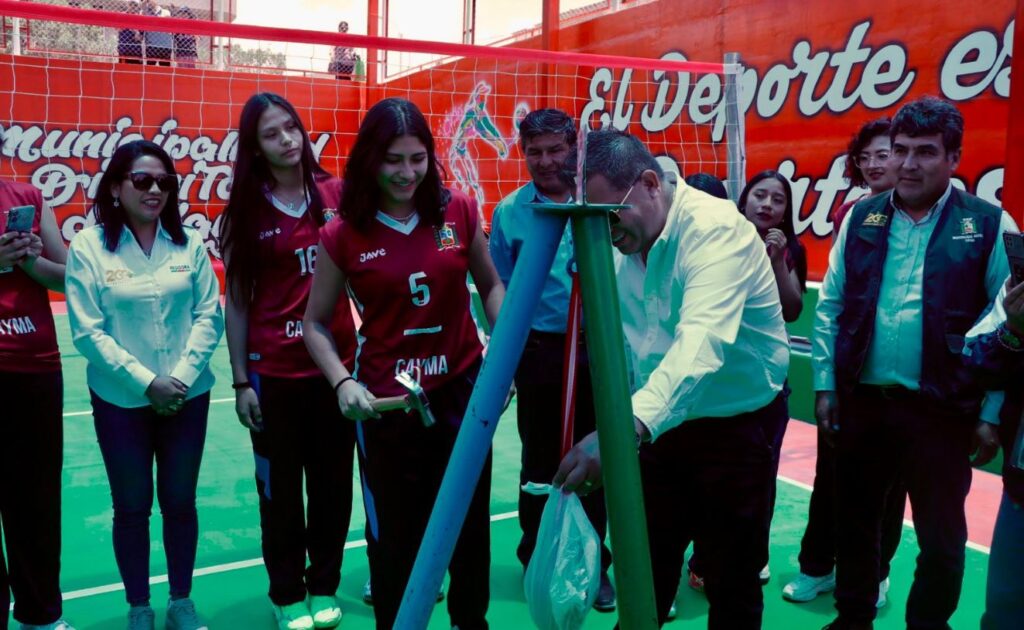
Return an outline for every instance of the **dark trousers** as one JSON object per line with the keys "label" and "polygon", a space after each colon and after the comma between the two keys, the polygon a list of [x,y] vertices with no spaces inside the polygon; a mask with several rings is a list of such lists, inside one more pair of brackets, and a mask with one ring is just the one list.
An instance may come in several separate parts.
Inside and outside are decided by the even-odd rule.
{"label": "dark trousers", "polygon": [[[835,567],[837,539],[836,450],[818,432],[817,441],[817,455],[815,480],[809,506],[808,520],[802,541],[799,557],[800,572],[810,576],[819,577],[829,575]],[[901,478],[898,474],[886,498],[882,516],[880,537],[879,576],[881,581],[889,577],[891,561],[899,545],[902,533],[906,499],[906,490]]]}
{"label": "dark trousers", "polygon": [[[469,398],[478,368],[473,369],[427,394],[438,423],[428,428],[423,426],[419,415],[400,412],[383,413],[381,418],[360,423],[358,430],[363,449],[368,496],[364,498],[376,538],[373,553],[369,554],[376,623],[379,629],[391,630],[440,487]],[[485,617],[488,608],[490,555],[489,506],[492,461],[489,453],[472,499],[449,566],[450,583],[447,603],[452,625],[464,630],[480,630],[488,627]]]}
{"label": "dark trousers", "polygon": [[1017,630],[1024,622],[1024,580],[1021,575],[1021,567],[1024,563],[1024,506],[1014,501],[1008,493],[1004,491],[1001,501],[992,541],[987,580],[986,597],[986,609],[981,621],[981,630]]}
{"label": "dark trousers", "polygon": [[787,415],[785,399],[781,393],[772,403],[756,411],[731,417],[688,420],[640,449],[640,462],[659,622],[664,624],[678,587],[685,549],[694,538],[701,538],[705,557],[705,590],[709,603],[708,627],[712,629],[737,630],[760,628],[763,609],[762,591],[757,574],[767,561],[766,539],[772,478],[772,442],[765,429]]}
{"label": "dark trousers", "polygon": [[61,484],[63,449],[63,387],[61,371],[40,374],[0,372],[0,400],[3,406],[0,418],[0,521],[6,545],[6,559],[0,544],[0,628],[7,628],[10,592],[15,598],[14,618],[24,624],[44,625],[58,620],[63,612],[59,580],[61,543]]}
{"label": "dark trousers", "polygon": [[880,526],[894,481],[902,475],[910,499],[920,551],[906,610],[907,629],[946,628],[959,600],[964,571],[967,534],[964,504],[972,476],[969,460],[974,419],[953,414],[910,392],[892,394],[862,385],[846,400],[840,400],[840,430],[837,446],[837,473],[839,504],[836,606],[842,618],[858,623],[874,620],[880,575]]}
{"label": "dark trousers", "polygon": [[115,556],[129,605],[145,604],[150,600],[149,576],[150,538],[149,523],[153,501],[153,465],[156,461],[156,491],[163,522],[163,534],[171,598],[183,598],[190,594],[198,540],[198,521],[196,507],[196,491],[206,432],[210,397],[208,392],[187,401],[175,416],[160,416],[151,407],[125,408],[106,402],[90,391],[98,441],[108,475],[113,502],[113,540]]}
{"label": "dark trousers", "polygon": [[[263,556],[270,583],[269,596],[273,603],[282,606],[303,601],[307,595],[333,595],[339,586],[344,546],[352,509],[352,480],[355,425],[341,414],[332,387],[320,376],[294,379],[260,376],[249,380],[256,385],[262,411],[263,431],[250,433],[253,446],[261,522]],[[306,506],[303,498],[305,479]]]}
{"label": "dark trousers", "polygon": [[[551,483],[561,459],[562,409],[562,381],[563,377],[565,334],[531,331],[516,373],[518,431],[522,443],[520,485],[530,482]],[[581,360],[577,372],[577,384],[574,429],[574,443],[595,430],[594,402],[589,367],[585,348],[581,348]],[[515,553],[525,568],[534,550],[539,523],[547,497],[533,495],[519,491],[519,520],[523,535]],[[600,539],[605,540],[607,517],[603,491],[597,491],[582,499],[583,506]],[[602,569],[606,572],[611,562],[611,553],[606,545],[602,545]]]}
{"label": "dark trousers", "polygon": [[[767,556],[770,544],[770,528],[774,513],[777,495],[777,478],[780,462],[782,445],[789,420],[788,405],[789,388],[787,383],[783,395],[786,409],[784,414],[767,414],[762,418],[765,422],[763,429],[772,446],[772,459],[771,482],[769,490],[769,509],[767,515],[767,525],[763,542],[767,561]],[[699,576],[704,577],[706,560],[702,542],[698,537],[694,542],[694,549],[688,564],[689,570]]]}

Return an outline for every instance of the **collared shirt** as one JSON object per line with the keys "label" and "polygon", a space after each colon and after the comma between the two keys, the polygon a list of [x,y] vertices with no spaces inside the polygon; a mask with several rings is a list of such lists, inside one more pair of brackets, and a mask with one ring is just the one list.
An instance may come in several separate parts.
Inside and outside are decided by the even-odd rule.
{"label": "collared shirt", "polygon": [[190,388],[187,399],[208,392],[215,381],[208,364],[223,331],[223,320],[219,298],[219,287],[201,235],[191,228],[185,228],[186,245],[175,245],[168,234],[160,225],[150,256],[146,256],[130,230],[123,229],[117,249],[112,253],[104,247],[102,226],[93,226],[78,233],[71,242],[66,271],[67,304],[74,345],[88,361],[87,384],[102,400],[126,408],[149,406],[145,391],[154,378],[163,375],[174,377]]}
{"label": "collared shirt", "polygon": [[[530,223],[523,218],[524,214],[536,211],[528,203],[552,201],[539,192],[533,182],[529,182],[503,199],[494,210],[489,243],[489,251],[502,282],[507,286],[524,240],[530,237],[526,230]],[[571,226],[567,223],[532,321],[531,328],[541,332],[562,333],[566,331],[568,308],[572,282],[569,270],[574,254]]]}
{"label": "collared shirt", "polygon": [[665,226],[649,253],[646,265],[640,253],[627,256],[615,253],[616,274],[634,393],[632,397],[633,413],[655,437],[689,419],[732,416],[760,409],[771,402],[781,390],[787,376],[790,352],[776,281],[763,243],[753,225],[728,201],[718,199],[679,182]]}
{"label": "collared shirt", "polygon": [[[899,385],[915,391],[920,389],[921,360],[923,337],[923,286],[924,264],[928,243],[937,224],[939,214],[951,194],[952,184],[921,220],[915,221],[894,203],[892,193],[888,193],[894,209],[886,257],[883,266],[874,330],[860,382],[877,385]],[[835,337],[838,331],[837,317],[844,307],[845,275],[845,246],[850,223],[848,219],[843,224],[830,254],[829,265],[819,293],[812,339],[812,361],[815,391],[835,390],[835,382],[833,358]],[[1010,272],[1001,235],[1007,229],[1016,230],[1013,219],[1003,211],[997,237],[989,257],[985,278],[985,287],[990,298],[994,298]],[[987,418],[991,410],[983,412]]]}

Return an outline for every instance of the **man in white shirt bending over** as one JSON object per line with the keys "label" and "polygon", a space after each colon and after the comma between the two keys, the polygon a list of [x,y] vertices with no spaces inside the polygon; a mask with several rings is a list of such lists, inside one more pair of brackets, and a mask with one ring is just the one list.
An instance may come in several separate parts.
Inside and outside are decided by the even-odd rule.
{"label": "man in white shirt bending over", "polygon": [[[763,604],[758,574],[767,561],[768,512],[772,473],[771,444],[762,426],[776,426],[787,409],[782,391],[789,365],[789,349],[778,292],[764,245],[756,231],[731,202],[712,197],[680,181],[673,191],[656,160],[637,138],[612,129],[590,133],[586,153],[586,190],[590,202],[630,205],[610,216],[615,265],[632,380],[634,424],[640,448],[640,461],[659,621],[664,623],[678,586],[685,548],[695,536],[705,541],[710,560],[704,585],[709,602],[709,627],[739,630],[761,627]],[[564,458],[554,482],[569,490],[588,492],[600,484],[600,461],[595,434],[589,435]]]}

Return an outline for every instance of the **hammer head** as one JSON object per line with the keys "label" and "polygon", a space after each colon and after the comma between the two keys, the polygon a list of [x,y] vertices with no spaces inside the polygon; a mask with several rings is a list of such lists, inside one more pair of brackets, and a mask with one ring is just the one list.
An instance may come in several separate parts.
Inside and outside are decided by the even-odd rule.
{"label": "hammer head", "polygon": [[414,378],[410,372],[400,372],[394,379],[405,389],[408,394],[407,399],[410,409],[419,413],[424,426],[432,426],[436,423],[436,419],[430,409],[428,400],[417,378]]}

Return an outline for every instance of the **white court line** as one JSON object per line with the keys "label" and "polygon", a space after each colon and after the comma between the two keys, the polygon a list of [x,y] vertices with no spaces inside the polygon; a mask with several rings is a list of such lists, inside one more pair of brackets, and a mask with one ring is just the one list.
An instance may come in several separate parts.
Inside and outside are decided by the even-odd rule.
{"label": "white court line", "polygon": [[[194,577],[217,574],[259,566],[263,564],[263,558],[257,558],[196,569],[193,573]],[[63,594],[63,600],[68,601],[124,590],[123,584],[118,583],[67,592]],[[813,490],[813,486],[784,476],[779,475],[777,480],[809,492]],[[491,515],[490,522],[496,522],[518,517],[517,511]],[[990,548],[968,540],[966,547],[987,555],[990,554]],[[366,540],[349,541],[344,545],[345,550],[366,547]],[[159,584],[168,582],[168,576],[164,574],[150,578],[150,584]],[[912,521],[904,520],[904,526],[913,529]],[[234,398],[213,400],[210,402],[228,402]],[[13,602],[10,609],[13,610]]]}
{"label": "white court line", "polygon": [[[809,492],[813,491],[813,487],[805,483],[780,475],[778,475],[778,480],[788,484],[805,490]],[[968,540],[966,544],[966,547],[986,555],[990,555],[990,547]],[[908,519],[903,520],[904,527],[914,530],[914,526],[912,521]]]}
{"label": "white court line", "polygon": [[[222,573],[260,566],[264,563],[262,558],[253,559],[215,565],[194,570],[193,576],[197,577]],[[113,592],[124,591],[122,582],[72,591],[63,593],[63,600],[66,601],[94,596]],[[490,522],[496,522],[515,518],[519,515],[516,511],[491,515]],[[360,548],[367,546],[365,540],[348,541],[344,546],[345,550]],[[151,577],[149,581],[150,585],[168,582],[168,576],[165,574]],[[13,603],[10,608],[13,610]]]}
{"label": "white court line", "polygon": [[[74,417],[92,415],[93,411],[89,411],[69,412],[63,413],[63,417]],[[221,398],[219,399],[211,399],[209,404],[217,404],[229,402],[234,402],[235,398]]]}

